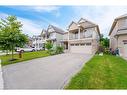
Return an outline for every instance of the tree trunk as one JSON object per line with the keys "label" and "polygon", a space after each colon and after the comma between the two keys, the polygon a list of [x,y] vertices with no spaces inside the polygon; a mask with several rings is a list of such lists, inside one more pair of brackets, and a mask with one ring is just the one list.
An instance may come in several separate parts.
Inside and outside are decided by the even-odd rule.
{"label": "tree trunk", "polygon": [[12,43],[12,61],[14,57],[13,49],[14,47]]}

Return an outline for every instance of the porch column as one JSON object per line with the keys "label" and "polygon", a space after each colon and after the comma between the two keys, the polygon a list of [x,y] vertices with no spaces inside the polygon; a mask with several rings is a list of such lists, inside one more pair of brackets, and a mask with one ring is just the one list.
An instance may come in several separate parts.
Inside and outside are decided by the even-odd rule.
{"label": "porch column", "polygon": [[69,44],[69,38],[70,36],[69,29],[67,29],[68,33],[68,51],[70,49]]}
{"label": "porch column", "polygon": [[80,39],[80,25],[78,25],[78,39]]}

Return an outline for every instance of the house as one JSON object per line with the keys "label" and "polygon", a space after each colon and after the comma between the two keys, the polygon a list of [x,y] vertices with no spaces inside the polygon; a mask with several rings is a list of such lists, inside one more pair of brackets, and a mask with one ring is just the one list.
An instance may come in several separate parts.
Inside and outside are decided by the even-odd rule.
{"label": "house", "polygon": [[44,49],[43,41],[41,35],[36,35],[35,37],[35,34],[32,38],[32,47],[36,48],[36,50],[40,50]]}
{"label": "house", "polygon": [[79,53],[94,54],[97,50],[99,45],[100,33],[98,25],[97,25],[92,22],[85,19],[81,18],[77,23],[73,21],[72,21],[67,30],[69,31],[67,32],[65,32],[63,36],[63,40],[61,41],[63,44],[66,50],[67,49],[69,52],[74,53]]}
{"label": "house", "polygon": [[32,40],[32,46],[38,49],[38,50],[43,49],[45,49],[45,43],[48,41],[52,43],[53,45],[53,47],[55,47],[59,45],[61,45],[61,40],[63,39],[64,31],[61,29],[55,26],[51,25],[50,24],[46,30],[44,28],[41,33],[41,34],[37,36],[33,36],[32,38],[33,42]]}
{"label": "house", "polygon": [[47,37],[46,41],[49,41],[54,44],[52,45],[55,47],[59,45],[60,47],[61,45],[61,41],[63,38],[64,32],[66,32],[61,29],[55,26],[51,25],[49,25],[47,29]]}
{"label": "house", "polygon": [[110,39],[110,49],[111,47],[114,51],[117,47],[119,50],[120,56],[127,57],[127,14],[120,16],[115,19],[112,25],[109,33]]}

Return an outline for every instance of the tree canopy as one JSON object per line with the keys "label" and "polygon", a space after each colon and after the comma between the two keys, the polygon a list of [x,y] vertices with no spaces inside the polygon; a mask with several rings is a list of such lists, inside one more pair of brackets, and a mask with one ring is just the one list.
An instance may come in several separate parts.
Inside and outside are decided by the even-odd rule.
{"label": "tree canopy", "polygon": [[22,33],[22,27],[23,25],[17,20],[16,16],[9,16],[5,19],[1,19],[0,22],[0,49],[5,50],[11,50],[12,52],[12,58],[13,56],[13,51],[15,48],[16,47],[21,47],[27,43],[28,41],[28,39],[26,35]]}

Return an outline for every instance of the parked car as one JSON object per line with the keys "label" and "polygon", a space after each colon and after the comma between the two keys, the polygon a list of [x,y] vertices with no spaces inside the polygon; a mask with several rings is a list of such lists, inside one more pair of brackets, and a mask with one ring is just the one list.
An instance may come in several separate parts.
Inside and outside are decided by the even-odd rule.
{"label": "parked car", "polygon": [[27,48],[16,48],[16,52],[22,51],[23,52],[31,52],[36,51],[36,49],[31,47]]}

